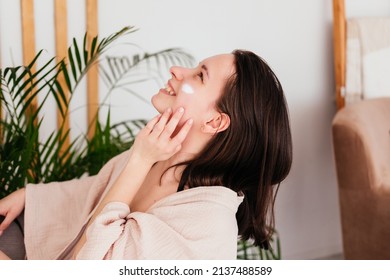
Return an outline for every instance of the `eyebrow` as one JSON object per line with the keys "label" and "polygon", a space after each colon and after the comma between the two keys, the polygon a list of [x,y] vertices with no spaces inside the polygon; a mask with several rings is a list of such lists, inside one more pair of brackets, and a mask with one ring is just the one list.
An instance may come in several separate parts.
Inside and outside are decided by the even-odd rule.
{"label": "eyebrow", "polygon": [[203,63],[201,67],[204,71],[205,70],[207,76],[209,80],[210,78],[207,66],[204,64]]}

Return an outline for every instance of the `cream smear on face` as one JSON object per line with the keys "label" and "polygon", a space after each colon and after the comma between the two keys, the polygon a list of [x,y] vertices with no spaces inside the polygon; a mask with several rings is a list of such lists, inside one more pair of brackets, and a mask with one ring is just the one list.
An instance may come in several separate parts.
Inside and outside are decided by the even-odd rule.
{"label": "cream smear on face", "polygon": [[194,89],[189,85],[190,84],[184,83],[181,88],[182,91],[187,94],[192,94],[194,93]]}

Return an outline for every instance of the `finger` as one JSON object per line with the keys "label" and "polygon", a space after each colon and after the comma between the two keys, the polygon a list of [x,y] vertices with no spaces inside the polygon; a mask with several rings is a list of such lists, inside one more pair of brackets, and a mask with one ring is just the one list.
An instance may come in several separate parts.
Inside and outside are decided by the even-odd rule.
{"label": "finger", "polygon": [[177,145],[174,152],[175,154],[181,150],[182,146],[180,143],[178,146]]}
{"label": "finger", "polygon": [[166,125],[163,131],[160,136],[160,138],[165,138],[169,139],[174,131],[175,131],[180,120],[183,116],[184,112],[184,108],[182,107],[180,107],[173,115]]}
{"label": "finger", "polygon": [[1,222],[0,227],[0,232],[4,232],[9,226],[14,219],[12,216],[12,215],[7,214],[9,215],[6,215],[4,220]]}
{"label": "finger", "polygon": [[170,108],[168,108],[162,115],[159,120],[154,126],[153,131],[152,129],[151,135],[155,137],[159,137],[161,133],[164,129],[172,112],[172,109]]}
{"label": "finger", "polygon": [[193,122],[192,118],[191,120],[190,118],[182,127],[175,137],[173,139],[172,137],[172,142],[176,144],[177,145],[181,145],[183,141],[184,141],[188,134],[192,126]]}
{"label": "finger", "polygon": [[147,130],[152,131],[154,127],[159,120],[161,116],[161,114],[160,114],[156,116],[151,120],[149,121],[145,127]]}

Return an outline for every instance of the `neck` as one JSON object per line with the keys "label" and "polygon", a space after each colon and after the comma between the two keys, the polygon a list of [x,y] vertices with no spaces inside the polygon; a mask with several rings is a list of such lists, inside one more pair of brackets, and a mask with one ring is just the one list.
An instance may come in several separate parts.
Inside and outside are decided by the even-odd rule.
{"label": "neck", "polygon": [[164,162],[166,165],[171,166],[175,164],[193,159],[196,156],[201,152],[210,140],[211,138],[210,136],[200,132],[200,129],[196,129],[193,127],[188,134],[185,140],[183,141],[181,150],[169,159]]}
{"label": "neck", "polygon": [[[191,129],[182,145],[181,150],[173,156],[167,160],[158,162],[155,167],[163,174],[162,181],[170,181],[172,180],[178,183],[180,181],[181,175],[185,168],[185,165],[181,165],[177,167],[179,168],[168,169],[173,166],[193,159],[200,153],[211,138],[211,137],[206,135],[202,133],[196,133],[195,129]],[[168,172],[164,172],[168,170]]]}

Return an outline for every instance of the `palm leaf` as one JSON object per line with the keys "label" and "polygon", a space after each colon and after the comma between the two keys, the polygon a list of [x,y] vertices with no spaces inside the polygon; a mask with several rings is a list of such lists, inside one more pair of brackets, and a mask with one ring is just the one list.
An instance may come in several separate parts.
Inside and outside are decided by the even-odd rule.
{"label": "palm leaf", "polygon": [[[130,57],[116,57],[108,56],[99,64],[99,72],[107,88],[107,93],[102,103],[104,104],[114,90],[119,89],[129,93],[135,97],[146,103],[150,102],[131,89],[131,85],[151,80],[155,80],[160,86],[163,82],[162,76],[159,73],[157,77],[155,75],[151,75],[152,71],[150,65],[156,65],[156,73],[165,72],[172,64],[178,64],[188,66],[193,64],[194,58],[180,49],[176,48],[171,48],[153,53],[143,53],[135,54]],[[148,71],[143,71],[144,67],[148,67]]]}

